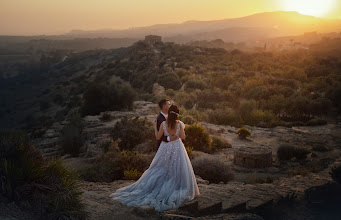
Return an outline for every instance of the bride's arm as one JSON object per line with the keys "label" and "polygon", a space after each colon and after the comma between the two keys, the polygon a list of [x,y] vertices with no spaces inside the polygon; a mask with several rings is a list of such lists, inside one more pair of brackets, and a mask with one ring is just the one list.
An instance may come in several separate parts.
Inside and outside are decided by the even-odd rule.
{"label": "bride's arm", "polygon": [[180,123],[180,138],[183,140],[187,139],[186,138],[185,132],[184,129],[184,124],[182,123]]}
{"label": "bride's arm", "polygon": [[157,125],[155,121],[154,123],[154,127],[156,140],[157,139],[158,140],[162,137],[163,133],[163,127],[161,123],[159,131],[157,129]]}

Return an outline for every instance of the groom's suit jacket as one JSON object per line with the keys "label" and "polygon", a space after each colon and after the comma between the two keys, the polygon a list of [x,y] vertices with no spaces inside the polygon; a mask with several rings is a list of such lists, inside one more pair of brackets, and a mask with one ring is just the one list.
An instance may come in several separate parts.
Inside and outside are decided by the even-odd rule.
{"label": "groom's suit jacket", "polygon": [[[167,119],[160,113],[159,114],[157,118],[157,130],[159,131],[161,123]],[[157,141],[155,147],[155,151],[157,151],[162,141],[168,142],[167,138],[168,137],[164,135],[158,140]]]}

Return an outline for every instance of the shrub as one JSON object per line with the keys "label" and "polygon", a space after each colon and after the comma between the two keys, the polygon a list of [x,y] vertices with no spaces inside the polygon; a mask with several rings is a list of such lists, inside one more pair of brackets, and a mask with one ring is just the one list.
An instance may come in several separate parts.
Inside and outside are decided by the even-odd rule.
{"label": "shrub", "polygon": [[124,170],[128,170],[137,169],[137,170],[141,175],[142,173],[142,172],[146,170],[147,166],[148,166],[146,158],[141,154],[140,154],[136,151],[127,151],[123,150],[119,155],[120,161],[120,167]]}
{"label": "shrub", "polygon": [[136,169],[130,169],[128,170],[124,170],[124,179],[127,180],[138,180],[141,176],[143,174]]}
{"label": "shrub", "polygon": [[289,144],[281,144],[278,149],[277,152],[278,158],[281,160],[289,160],[293,158],[294,157],[296,157],[296,159],[305,159],[308,153],[309,155],[310,151],[307,149],[299,147]]}
{"label": "shrub", "polygon": [[246,137],[251,135],[251,133],[248,129],[244,128],[241,128],[237,130],[236,134],[238,135],[240,139],[246,139]]}
{"label": "shrub", "polygon": [[182,118],[180,119],[186,124],[191,125],[195,123],[197,123],[197,119],[196,121],[192,116],[188,115],[190,116],[185,116]]}
{"label": "shrub", "polygon": [[229,142],[225,140],[218,136],[211,136],[212,140],[212,149],[215,150],[227,148],[231,148],[232,146],[233,145]]}
{"label": "shrub", "polygon": [[95,182],[99,181],[104,182],[113,182],[111,181],[122,179],[124,175],[123,170],[121,167],[120,154],[119,148],[117,146],[113,146],[105,153],[101,154],[97,156],[92,167],[84,168],[79,170],[80,175],[84,180],[89,181]]}
{"label": "shrub", "polygon": [[111,121],[113,117],[112,117],[110,113],[104,113],[100,119],[103,121]]}
{"label": "shrub", "polygon": [[238,127],[241,125],[241,119],[240,117],[235,111],[231,110],[222,109],[218,109],[213,111],[212,110],[208,111],[208,122],[220,125],[228,125]]}
{"label": "shrub", "polygon": [[289,160],[293,157],[294,157],[295,146],[288,144],[281,144],[278,149],[277,152],[278,158],[281,160]]}
{"label": "shrub", "polygon": [[124,108],[129,109],[133,109],[133,102],[136,96],[134,91],[131,87],[118,84],[118,83],[110,85],[95,83],[91,83],[88,87],[87,91],[85,91],[83,98],[83,103],[80,109],[82,116],[89,115],[96,115],[104,111],[120,110]]}
{"label": "shrub", "polygon": [[192,162],[193,167],[195,174],[199,175],[202,178],[209,181],[209,183],[218,183],[222,182],[226,183],[229,181],[233,180],[234,176],[234,174],[231,169],[228,165],[214,158],[210,157],[198,157],[200,158],[195,158]]}
{"label": "shrub", "polygon": [[327,124],[327,121],[326,120],[317,118],[318,119],[312,119],[305,123],[307,124],[304,125],[309,126],[316,126],[323,125]]}
{"label": "shrub", "polygon": [[80,169],[79,171],[84,180],[89,181],[97,182],[98,181],[107,182],[111,182],[115,180],[122,179],[138,179],[143,173],[147,168],[149,162],[146,157],[136,151],[120,151],[118,146],[115,144],[110,147],[106,153],[103,153],[97,156],[92,167]]}
{"label": "shrub", "polygon": [[35,213],[39,219],[85,219],[86,215],[84,211],[84,206],[81,202],[80,195],[83,192],[78,191],[78,176],[76,172],[68,169],[61,159],[52,158],[48,161],[44,160],[40,151],[35,148],[30,142],[26,133],[19,131],[0,132],[0,194],[4,196],[11,201],[25,204],[25,206]]}
{"label": "shrub", "polygon": [[194,158],[193,151],[193,147],[184,147],[186,148],[186,152],[187,152],[189,158],[192,159]]}
{"label": "shrub", "polygon": [[208,133],[203,126],[201,126],[197,123],[194,124],[190,126],[186,126],[185,129],[186,136],[185,145],[187,147],[191,147],[195,150],[201,151],[209,153],[212,152],[212,148],[211,143],[212,145],[212,140]]}
{"label": "shrub", "polygon": [[154,132],[154,128],[151,122],[146,118],[141,118],[137,117],[133,118],[127,117],[123,117],[120,121],[116,123],[112,131],[111,130],[111,134],[114,139],[115,140],[120,139],[120,141],[118,145],[121,150],[129,150],[133,149],[136,145],[143,143],[146,141],[155,139]]}
{"label": "shrub", "polygon": [[60,143],[62,147],[64,154],[70,154],[73,156],[78,156],[80,152],[81,147],[83,146],[84,140],[82,136],[83,124],[83,120],[78,113],[71,116],[71,117],[68,124],[64,127],[62,131],[62,135],[60,138]]}
{"label": "shrub", "polygon": [[196,89],[203,90],[208,88],[208,87],[207,83],[201,80],[197,79],[189,79],[186,83],[185,85],[185,89],[186,91],[190,91]]}
{"label": "shrub", "polygon": [[171,89],[176,90],[180,89],[182,85],[180,80],[179,79],[178,75],[174,73],[164,73],[166,74],[159,75],[157,81],[157,82],[167,90],[167,89]]}
{"label": "shrub", "polygon": [[331,172],[329,172],[329,173],[334,181],[339,182],[337,183],[341,184],[341,165],[337,166],[332,167]]}

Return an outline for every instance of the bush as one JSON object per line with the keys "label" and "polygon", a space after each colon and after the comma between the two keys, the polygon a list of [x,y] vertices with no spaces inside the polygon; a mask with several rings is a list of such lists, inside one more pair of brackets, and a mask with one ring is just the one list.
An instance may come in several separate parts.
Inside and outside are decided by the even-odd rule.
{"label": "bush", "polygon": [[238,135],[240,139],[246,139],[246,137],[251,135],[251,133],[248,129],[244,128],[241,128],[237,130],[236,134]]}
{"label": "bush", "polygon": [[333,167],[332,166],[331,172],[329,172],[333,180],[340,184],[341,184],[341,165]]}
{"label": "bush", "polygon": [[295,149],[295,146],[288,144],[284,144],[280,145],[280,146],[277,151],[278,158],[281,160],[289,160],[293,157]]}
{"label": "bush", "polygon": [[92,167],[80,169],[79,171],[80,175],[84,180],[89,181],[95,182],[99,181],[104,182],[113,182],[111,181],[122,179],[124,176],[123,169],[121,168],[120,153],[119,149],[117,146],[113,146],[105,153],[101,154],[97,156]]}
{"label": "bush", "polygon": [[103,121],[111,121],[113,118],[110,113],[104,113],[100,119]]}
{"label": "bush", "polygon": [[203,126],[200,126],[200,125],[196,123],[190,126],[186,126],[185,129],[186,136],[185,145],[187,147],[191,147],[195,150],[211,153],[212,152],[212,148],[211,143],[212,145],[212,140],[208,133]]}
{"label": "bush", "polygon": [[213,110],[208,111],[208,120],[211,124],[212,123],[220,125],[228,125],[238,127],[240,126],[242,121],[241,120],[240,116],[234,111],[232,110],[219,109],[212,111]]}
{"label": "bush", "polygon": [[195,174],[199,175],[202,178],[209,181],[209,183],[218,183],[222,182],[226,183],[234,179],[234,174],[231,169],[228,165],[214,158],[208,157],[198,157],[200,158],[195,158],[192,162],[193,167]]}
{"label": "bush", "polygon": [[136,96],[134,90],[130,87],[121,85],[117,83],[109,86],[105,84],[95,83],[90,83],[87,90],[84,94],[83,99],[83,103],[80,110],[83,116],[90,115],[96,115],[103,111],[107,111],[120,110],[124,108],[129,109],[133,109],[133,102]]}
{"label": "bush", "polygon": [[120,141],[118,145],[121,150],[129,150],[133,149],[136,145],[143,143],[146,141],[155,139],[154,130],[154,128],[152,124],[147,118],[143,118],[135,117],[136,118],[123,117],[120,121],[116,123],[112,131],[111,130],[111,134],[114,139],[115,140],[120,139]]}
{"label": "bush", "polygon": [[217,150],[227,148],[231,148],[232,146],[232,144],[230,142],[226,141],[220,137],[218,136],[211,136],[212,140],[212,148],[213,150]]}
{"label": "bush", "polygon": [[140,154],[136,151],[128,151],[122,150],[119,156],[120,158],[120,167],[125,171],[134,170],[132,169],[137,169],[137,170],[140,175],[141,176],[143,172],[147,169],[147,165],[148,166],[146,158],[141,154]]}
{"label": "bush", "polygon": [[208,87],[207,83],[201,80],[197,79],[190,79],[186,82],[185,87],[185,91],[191,91],[196,89],[203,90],[208,88]]}
{"label": "bush", "polygon": [[46,162],[43,158],[40,151],[35,148],[30,142],[26,133],[19,131],[0,132],[0,194],[9,200],[25,204],[25,206],[35,213],[39,219],[85,219],[86,215],[84,211],[84,206],[81,202],[80,195],[82,192],[78,191],[78,176],[76,172],[68,169],[61,159],[52,158]]}
{"label": "bush", "polygon": [[138,180],[141,176],[143,174],[136,169],[130,169],[128,170],[124,170],[124,179],[127,180]]}
{"label": "bush", "polygon": [[118,146],[115,144],[110,147],[106,153],[103,153],[97,156],[92,167],[84,168],[79,171],[84,180],[89,181],[98,182],[96,181],[107,182],[111,182],[115,180],[122,179],[133,179],[135,180],[139,178],[147,168],[149,162],[146,157],[136,151],[120,151]]}
{"label": "bush", "polygon": [[171,89],[176,90],[180,89],[182,85],[180,80],[179,79],[178,75],[174,73],[164,73],[166,74],[159,75],[157,81],[157,82],[167,90],[167,89]]}
{"label": "bush", "polygon": [[186,148],[186,152],[187,152],[189,158],[192,159],[194,158],[193,151],[193,147],[184,147]]}
{"label": "bush", "polygon": [[64,155],[65,154],[70,154],[73,156],[78,156],[82,147],[84,143],[84,140],[82,136],[83,126],[83,120],[78,113],[71,116],[71,117],[68,124],[64,127],[62,131],[62,135],[60,138],[60,143],[62,147]]}
{"label": "bush", "polygon": [[299,147],[289,144],[281,144],[278,149],[277,152],[278,158],[281,160],[289,160],[293,158],[294,157],[296,157],[296,159],[305,159],[308,153],[309,155],[310,151],[307,149]]}
{"label": "bush", "polygon": [[189,115],[190,116],[185,116],[182,118],[180,119],[186,124],[191,125],[195,123],[198,123],[198,121],[193,118],[193,117]]}
{"label": "bush", "polygon": [[318,119],[312,119],[305,123],[307,124],[304,125],[309,126],[316,126],[323,125],[327,124],[327,121],[326,120],[317,118]]}

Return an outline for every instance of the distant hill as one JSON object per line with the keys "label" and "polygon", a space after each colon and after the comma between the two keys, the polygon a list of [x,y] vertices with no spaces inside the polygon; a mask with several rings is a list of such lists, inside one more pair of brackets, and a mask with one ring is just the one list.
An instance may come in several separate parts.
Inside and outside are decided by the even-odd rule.
{"label": "distant hill", "polygon": [[65,35],[71,37],[119,37],[142,38],[146,35],[151,34],[155,34],[163,36],[166,41],[173,41],[179,43],[194,40],[208,40],[220,38],[226,41],[241,41],[249,39],[260,39],[292,35],[300,35],[306,32],[310,32],[314,31],[323,33],[332,32],[341,32],[341,20],[337,20],[327,19],[304,15],[296,12],[277,11],[275,12],[266,12],[238,18],[209,21],[190,21],[178,24],[158,24],[146,27],[133,28],[122,30],[94,30],[90,31],[80,30],[73,30]]}

